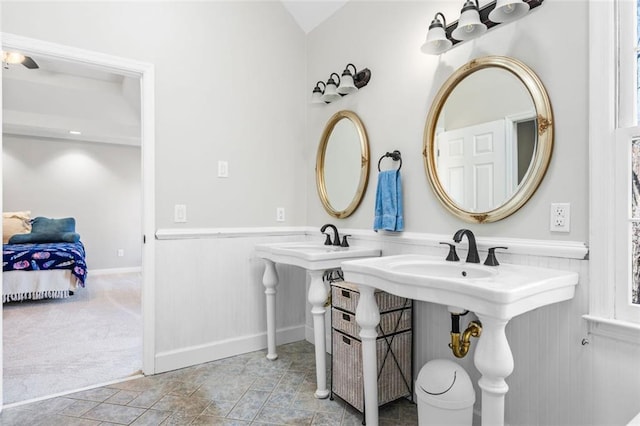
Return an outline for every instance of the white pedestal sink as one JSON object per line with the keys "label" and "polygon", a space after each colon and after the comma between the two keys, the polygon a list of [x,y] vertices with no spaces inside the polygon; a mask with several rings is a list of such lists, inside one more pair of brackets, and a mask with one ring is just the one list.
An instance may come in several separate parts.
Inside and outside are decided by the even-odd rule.
{"label": "white pedestal sink", "polygon": [[312,307],[311,312],[313,316],[317,388],[315,394],[316,398],[325,398],[329,396],[326,379],[325,315],[328,290],[323,281],[323,275],[326,270],[339,268],[342,261],[346,260],[376,256],[380,256],[380,250],[371,248],[328,246],[318,243],[299,242],[291,243],[260,244],[255,247],[256,255],[264,260],[266,266],[263,278],[263,283],[265,287],[267,318],[267,358],[273,360],[277,358],[275,332],[275,298],[278,279],[275,263],[297,266],[306,269],[307,273],[310,278],[310,285],[308,299]]}
{"label": "white pedestal sink", "polygon": [[376,354],[375,341],[377,337],[376,328],[379,322],[379,311],[374,298],[374,290],[377,289],[403,297],[466,309],[475,313],[482,323],[483,331],[477,343],[474,360],[475,365],[482,375],[478,385],[482,391],[482,426],[499,426],[504,424],[504,399],[509,387],[504,380],[513,372],[514,363],[505,332],[505,327],[511,318],[539,307],[573,298],[578,278],[578,273],[527,266],[504,264],[495,267],[457,262],[447,262],[435,257],[416,255],[399,255],[385,257],[347,261],[342,263],[345,280],[357,285],[360,290],[360,298],[356,313],[356,319],[361,328],[365,402],[365,417],[368,426],[377,425],[378,421]]}

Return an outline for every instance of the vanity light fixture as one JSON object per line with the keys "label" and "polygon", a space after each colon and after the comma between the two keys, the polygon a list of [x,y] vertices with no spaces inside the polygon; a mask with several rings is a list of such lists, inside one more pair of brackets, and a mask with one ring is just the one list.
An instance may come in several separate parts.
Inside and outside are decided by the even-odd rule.
{"label": "vanity light fixture", "polygon": [[[322,96],[326,87],[325,83],[321,81],[318,81],[315,86],[312,93],[312,103],[324,103],[323,99],[322,101]],[[318,86],[323,85],[322,89]]]}
{"label": "vanity light fixture", "polygon": [[[325,89],[323,94],[321,98],[324,102],[330,103],[341,98],[341,95],[337,91],[337,86],[340,82],[340,78],[337,73],[332,73],[327,81]],[[334,74],[338,80],[338,84],[333,78]]]}
{"label": "vanity light fixture", "polygon": [[[444,52],[450,48],[453,44],[451,40],[446,36],[445,27],[446,29],[446,20],[444,15],[440,12],[437,12],[429,27],[425,43],[423,44],[421,49],[423,53],[436,55]],[[439,14],[442,18],[442,23],[438,18]]]}
{"label": "vanity light fixture", "polygon": [[[357,92],[361,88],[367,85],[371,76],[370,70],[366,68],[358,71],[354,64],[348,63],[342,74],[342,78],[336,73],[331,73],[329,78],[326,83],[318,81],[312,92],[312,103],[329,103],[337,100],[346,95]],[[350,66],[354,70],[351,72]]]}
{"label": "vanity light fixture", "polygon": [[467,0],[464,5],[461,11],[461,15],[456,29],[452,33],[453,38],[464,41],[474,38],[486,32],[488,27],[480,21],[479,8],[478,0]]}
{"label": "vanity light fixture", "polygon": [[[345,68],[342,74],[339,87],[337,88],[337,92],[342,95],[344,95],[356,92],[358,89],[354,83],[353,74],[358,73],[354,65],[350,63]],[[352,74],[349,69],[349,66],[353,67],[354,73]]]}
{"label": "vanity light fixture", "polygon": [[[422,52],[427,54],[438,55],[459,43],[473,38],[500,24],[515,20],[525,15],[531,10],[541,5],[544,0],[493,0],[484,6],[479,8],[478,0],[466,0],[461,12],[460,19],[447,26],[444,15],[438,11],[429,27],[426,41],[421,48]],[[442,22],[437,18],[439,14],[442,18]]]}
{"label": "vanity light fixture", "polygon": [[496,6],[489,14],[489,19],[498,23],[508,22],[519,18],[525,15],[530,10],[530,5],[522,0],[497,0]]}

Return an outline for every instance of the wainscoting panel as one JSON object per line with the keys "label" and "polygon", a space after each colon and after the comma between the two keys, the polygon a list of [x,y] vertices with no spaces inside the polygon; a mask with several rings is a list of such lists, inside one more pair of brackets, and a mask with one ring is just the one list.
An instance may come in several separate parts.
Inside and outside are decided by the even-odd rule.
{"label": "wainscoting panel", "polygon": [[[254,255],[254,245],[262,243],[304,240],[304,235],[266,236],[248,233],[244,236],[235,234],[231,237],[212,236],[208,235],[164,238],[157,241],[156,305],[156,371],[160,372],[195,364],[266,347],[266,313],[264,289],[262,283],[263,261]],[[278,344],[304,339],[305,303],[305,272],[299,268],[278,266],[280,281],[277,290],[276,304],[277,308],[276,327],[280,331]]]}
{"label": "wainscoting panel", "polygon": [[640,412],[640,345],[633,341],[626,341],[602,335],[592,334],[589,338],[590,342],[587,349],[592,356],[590,368],[585,372],[592,381],[585,387],[586,397],[590,407],[590,425],[625,425]]}
{"label": "wainscoting panel", "polygon": [[[583,244],[519,240],[507,241],[480,237],[478,243],[482,260],[488,246],[507,245],[510,249],[497,255],[500,262],[554,268],[579,272],[580,280],[573,300],[537,309],[512,319],[506,329],[515,363],[514,371],[506,380],[510,388],[506,398],[505,422],[510,425],[625,425],[640,409],[640,367],[640,342],[610,336],[589,334],[587,324],[583,317],[589,310],[589,261],[585,259],[587,251]],[[266,328],[262,261],[254,256],[254,246],[259,243],[309,240],[318,241],[317,228],[303,230],[196,230],[159,233],[157,248],[156,371],[163,371],[266,347]],[[445,307],[417,301],[414,312],[414,379],[426,361],[439,358],[451,359],[461,364],[476,383],[480,376],[473,363],[475,340],[468,356],[461,360],[455,359],[449,348],[450,316]],[[277,314],[278,344],[309,338],[310,320],[306,298],[307,277],[303,269],[278,265],[280,283],[277,288]],[[409,253],[446,256],[446,249],[438,241],[451,241],[451,236],[412,234],[392,234],[353,229],[340,230],[352,235],[352,245],[365,244],[379,247],[384,255],[405,254]],[[476,414],[481,410],[481,391],[476,385]],[[463,318],[463,327],[474,318],[473,313]],[[464,259],[465,250],[459,250],[460,257]]]}

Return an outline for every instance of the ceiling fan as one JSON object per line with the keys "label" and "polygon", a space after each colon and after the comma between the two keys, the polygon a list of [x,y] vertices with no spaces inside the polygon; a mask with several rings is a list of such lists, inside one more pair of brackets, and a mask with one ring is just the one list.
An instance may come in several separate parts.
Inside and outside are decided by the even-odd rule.
{"label": "ceiling fan", "polygon": [[38,69],[39,67],[35,61],[30,57],[17,52],[12,52],[2,51],[3,56],[2,60],[4,65],[4,68],[7,69],[9,64],[20,64],[24,65],[27,69]]}

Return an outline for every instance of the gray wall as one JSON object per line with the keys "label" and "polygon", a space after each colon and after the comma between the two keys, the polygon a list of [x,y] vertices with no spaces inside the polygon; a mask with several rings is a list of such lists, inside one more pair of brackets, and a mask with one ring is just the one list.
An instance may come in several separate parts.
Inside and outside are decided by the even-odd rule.
{"label": "gray wall", "polygon": [[[5,211],[31,210],[33,216],[58,217],[76,217],[76,228],[87,251],[87,262],[90,270],[113,268],[137,267],[141,265],[141,170],[140,148],[128,146],[10,136],[3,135],[3,207]],[[118,249],[124,249],[124,256],[117,257]]]}
{"label": "gray wall", "polygon": [[[305,223],[306,195],[303,179],[307,162],[304,140],[305,66],[305,35],[280,2],[19,2],[3,1],[2,30],[6,32],[151,63],[155,65],[156,137],[156,217],[158,229],[170,226],[193,227],[276,226],[276,207],[285,207],[287,222],[283,225],[301,225]],[[173,224],[174,204],[187,204],[188,223]],[[217,160],[226,160],[229,164],[229,179],[217,178]]]}
{"label": "gray wall", "polygon": [[[372,72],[371,82],[359,92],[328,105],[307,104],[307,139],[309,153],[316,147],[325,124],[332,114],[341,109],[354,110],[363,121],[369,135],[372,161],[370,185],[359,209],[352,217],[338,221],[340,227],[372,229],[378,158],[387,151],[400,150],[403,156],[402,167],[406,231],[451,234],[461,227],[469,227],[479,236],[498,236],[519,238],[588,241],[588,150],[587,127],[588,27],[587,2],[561,1],[546,2],[523,19],[494,28],[479,39],[459,45],[441,56],[424,55],[420,50],[429,24],[435,13],[441,10],[451,22],[458,17],[461,4],[449,1],[431,2],[351,1],[308,35],[307,74],[307,101],[317,80],[326,80],[331,72],[340,72],[349,61],[359,68],[369,67]],[[550,166],[543,182],[527,205],[507,219],[492,224],[470,225],[448,214],[436,198],[427,180],[422,157],[423,132],[429,108],[440,86],[453,72],[471,59],[486,55],[504,55],[521,60],[537,73],[549,93],[555,117],[555,145]],[[549,232],[549,210],[552,202],[571,202],[571,230],[570,234]],[[312,173],[307,173],[307,191],[309,198],[309,225],[320,225],[333,220],[324,210],[315,193],[315,181]],[[311,155],[306,169],[314,170]],[[575,23],[568,32],[565,24],[570,21]]]}

